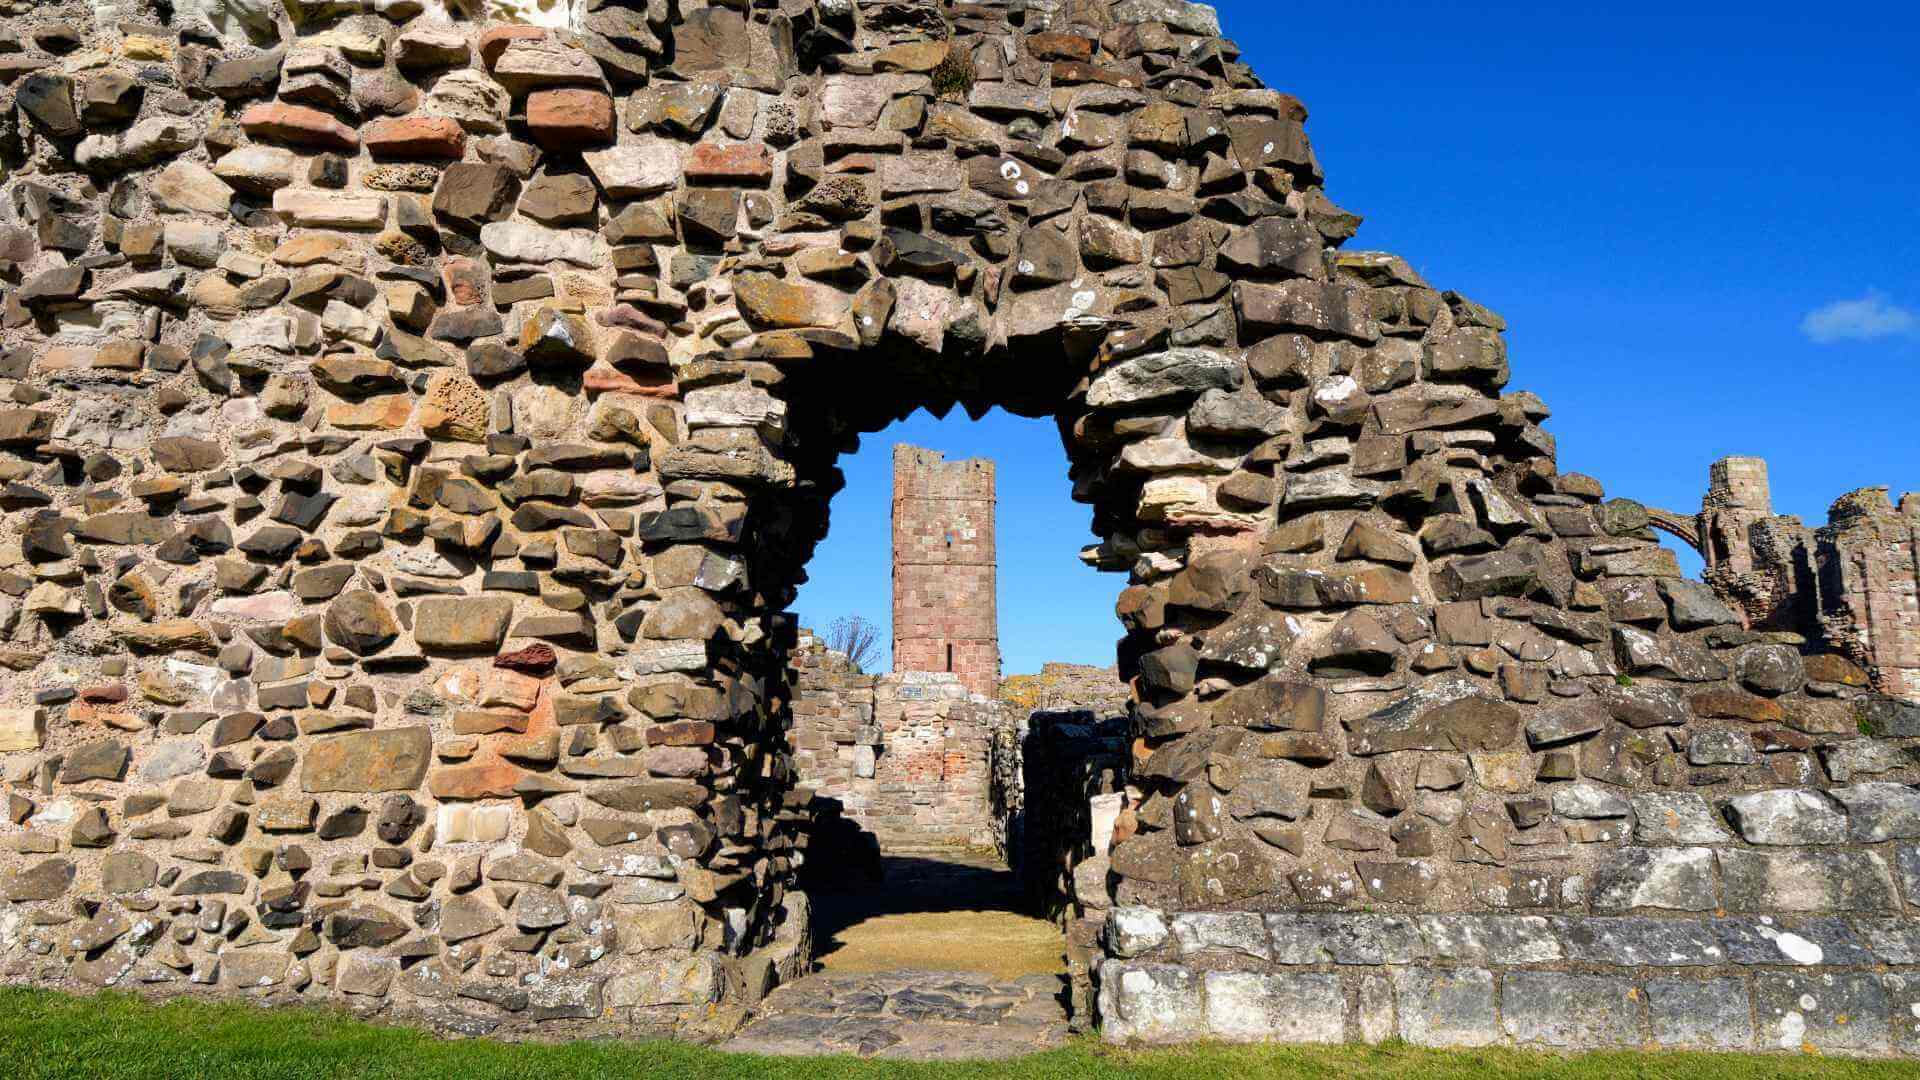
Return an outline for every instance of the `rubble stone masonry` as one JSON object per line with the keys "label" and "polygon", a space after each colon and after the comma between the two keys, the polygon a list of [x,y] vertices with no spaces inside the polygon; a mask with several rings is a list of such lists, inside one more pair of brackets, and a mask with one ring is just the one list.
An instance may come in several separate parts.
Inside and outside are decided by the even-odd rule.
{"label": "rubble stone masonry", "polygon": [[990,791],[992,743],[1003,716],[993,701],[970,694],[957,675],[941,672],[861,673],[846,656],[806,639],[793,656],[794,683],[793,724],[790,732],[799,791],[835,802],[838,813],[870,834],[882,852],[993,846],[996,826]]}
{"label": "rubble stone masonry", "polygon": [[[1765,461],[1757,458],[1733,457],[1714,463],[1694,534],[1682,536],[1699,548],[1706,565],[1704,579],[1740,613],[1749,628],[1796,635],[1805,647],[1841,651],[1865,669],[1877,690],[1892,697],[1920,704],[1920,530],[1920,493],[1907,493],[1896,510],[1885,487],[1860,488],[1841,497],[1830,508],[1828,525],[1810,530],[1797,517],[1773,514]],[[1653,515],[1674,519],[1678,516],[1652,510]]]}
{"label": "rubble stone masonry", "polygon": [[[1851,496],[1813,546],[1824,635],[1774,629],[1682,575],[1652,529],[1676,524],[1558,467],[1546,402],[1512,387],[1504,319],[1394,255],[1351,246],[1361,220],[1331,199],[1300,99],[1263,85],[1207,7],[1178,0],[498,0],[481,9],[431,0],[56,0],[8,8],[0,32],[0,887],[0,979],[338,1005],[463,1031],[712,1033],[805,962],[807,804],[794,756],[872,744],[809,741],[791,606],[842,480],[837,457],[914,409],[1006,410],[1056,423],[1101,568],[1128,576],[1117,605],[1126,730],[1060,735],[1095,756],[1058,772],[1089,807],[1069,872],[1084,1005],[1112,1040],[1259,1039],[1920,1051],[1920,706],[1909,701],[1914,507]],[[872,707],[915,714],[896,757],[915,785],[953,776],[944,726],[909,675]],[[955,653],[963,689],[991,669]]]}
{"label": "rubble stone masonry", "polygon": [[995,470],[993,462],[979,458],[947,463],[937,451],[903,445],[895,446],[892,502],[893,670],[903,672],[944,672],[956,675],[968,692],[990,699],[996,694],[1000,671],[996,587]]}

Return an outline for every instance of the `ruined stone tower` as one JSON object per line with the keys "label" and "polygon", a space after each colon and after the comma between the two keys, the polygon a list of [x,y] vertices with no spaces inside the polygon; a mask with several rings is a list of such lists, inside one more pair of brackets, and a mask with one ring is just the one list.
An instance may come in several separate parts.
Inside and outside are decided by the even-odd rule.
{"label": "ruined stone tower", "polygon": [[893,666],[896,671],[955,672],[970,693],[993,696],[1000,674],[997,630],[994,463],[981,458],[947,463],[940,452],[900,444],[894,451],[893,538]]}
{"label": "ruined stone tower", "polygon": [[1896,507],[1885,487],[1865,487],[1846,493],[1831,505],[1826,526],[1810,528],[1797,516],[1773,514],[1766,461],[1755,457],[1727,457],[1712,464],[1707,492],[1690,531],[1680,514],[1650,510],[1655,521],[1695,546],[1705,562],[1704,578],[1751,630],[1793,632],[1819,648],[1845,654],[1867,670],[1877,691],[1896,698],[1920,702],[1920,516],[1920,494],[1908,493]]}

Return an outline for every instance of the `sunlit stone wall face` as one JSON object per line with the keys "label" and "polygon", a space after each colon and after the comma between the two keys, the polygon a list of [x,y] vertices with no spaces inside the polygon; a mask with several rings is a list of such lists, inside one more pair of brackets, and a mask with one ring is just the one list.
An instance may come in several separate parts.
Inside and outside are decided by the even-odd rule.
{"label": "sunlit stone wall face", "polygon": [[1366,1038],[1585,1045],[1619,1040],[1902,1051],[1914,1045],[1915,710],[1871,695],[1853,664],[1751,631],[1656,544],[1644,511],[1555,466],[1545,404],[1507,384],[1501,317],[1386,254],[1340,251],[1359,223],[1327,198],[1297,99],[1262,88],[1206,8],[1173,0],[433,6],[402,0],[171,5],[45,3],[6,17],[1,225],[0,681],[0,972],[13,981],[331,1001],[471,1030],[705,1029],[796,970],[806,903],[791,889],[806,825],[789,763],[791,601],[839,485],[836,455],[918,406],[1055,418],[1106,569],[1127,572],[1118,669],[1134,688],[1130,783],[1074,918],[1100,923],[1100,1016],[1111,1038]]}

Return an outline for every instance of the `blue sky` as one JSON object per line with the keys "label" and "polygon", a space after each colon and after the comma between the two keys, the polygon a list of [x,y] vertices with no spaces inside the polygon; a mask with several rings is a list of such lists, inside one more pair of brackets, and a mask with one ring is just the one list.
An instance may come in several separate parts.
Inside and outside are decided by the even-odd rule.
{"label": "blue sky", "polygon": [[[1819,524],[1835,496],[1868,484],[1920,490],[1920,11],[1905,5],[1617,4],[1582,12],[1541,4],[1287,5],[1278,20],[1272,0],[1226,0],[1218,5],[1225,30],[1267,84],[1301,97],[1333,200],[1368,218],[1351,247],[1403,254],[1438,288],[1456,288],[1508,317],[1515,388],[1536,391],[1553,409],[1562,469],[1594,474],[1615,494],[1685,512],[1697,509],[1710,461],[1735,452],[1769,458],[1776,509]],[[841,463],[850,478],[796,608],[811,625],[854,611],[886,624],[890,445],[903,441],[1000,460],[1001,634],[1007,673],[1032,671],[1046,658],[1109,664],[1117,628],[1110,607],[1123,579],[1082,569],[1074,555],[1090,539],[1087,510],[1068,500],[1064,458],[1052,424],[995,414],[976,424],[957,411],[944,422],[921,413],[873,437]]]}

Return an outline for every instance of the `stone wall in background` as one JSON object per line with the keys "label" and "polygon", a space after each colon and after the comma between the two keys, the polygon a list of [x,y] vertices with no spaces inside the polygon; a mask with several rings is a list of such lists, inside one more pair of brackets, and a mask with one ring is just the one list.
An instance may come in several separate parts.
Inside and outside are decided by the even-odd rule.
{"label": "stone wall in background", "polygon": [[993,745],[1003,715],[991,701],[969,694],[959,675],[938,672],[900,672],[878,675],[863,674],[847,657],[804,634],[794,657],[792,742],[797,791],[835,805],[822,809],[854,823],[873,837],[882,853],[933,848],[992,847],[1000,827],[990,796]]}
{"label": "stone wall in background", "polygon": [[1127,752],[1130,718],[1126,711],[1099,711],[1092,709],[1041,709],[1029,713],[1020,743],[1021,803],[1017,829],[1010,829],[1009,860],[1021,877],[1025,893],[1035,912],[1059,922],[1064,933],[1071,1003],[1070,1015],[1076,1031],[1090,1027],[1096,1014],[1093,992],[1110,903],[1108,854],[1115,822],[1129,801]]}
{"label": "stone wall in background", "polygon": [[1704,578],[1752,629],[1797,634],[1804,648],[1839,651],[1861,666],[1879,693],[1920,704],[1920,492],[1905,495],[1896,510],[1885,487],[1858,488],[1832,503],[1827,525],[1810,529],[1796,516],[1773,514],[1766,462],[1758,458],[1730,457],[1714,463],[1700,513],[1691,521],[1654,509],[1655,526],[1668,527],[1700,551],[1705,563]]}
{"label": "stone wall in background", "polygon": [[[1713,961],[1677,974],[1705,1017],[1751,1002],[1754,1041],[1904,1051],[1916,965],[1906,945],[1920,891],[1920,707],[1877,692],[1856,662],[1807,636],[1751,626],[1658,546],[1652,514],[1557,466],[1546,403],[1509,385],[1504,319],[1391,254],[1343,249],[1361,222],[1330,199],[1298,99],[1263,86],[1205,6],[1174,0],[616,0],[470,15],[432,0],[180,3],[56,0],[6,15],[0,62],[0,666],[0,978],[43,985],[159,989],[344,1004],[470,1031],[720,1027],[803,961],[806,900],[792,888],[809,814],[793,768],[792,603],[859,438],[921,408],[1052,418],[1103,569],[1125,573],[1116,675],[1130,686],[1126,778],[1107,838],[1099,1013],[1111,1038],[1318,1038],[1337,988],[1346,1036],[1588,1045],[1659,1027],[1668,961],[1623,951],[1636,940]],[[1835,523],[1882,555],[1830,570],[1860,605],[1902,595],[1899,536],[1878,506]],[[1155,911],[1171,940],[1129,935],[1138,909]],[[1528,1006],[1574,997],[1556,1026]],[[1617,989],[1649,1001],[1601,1014]]]}

